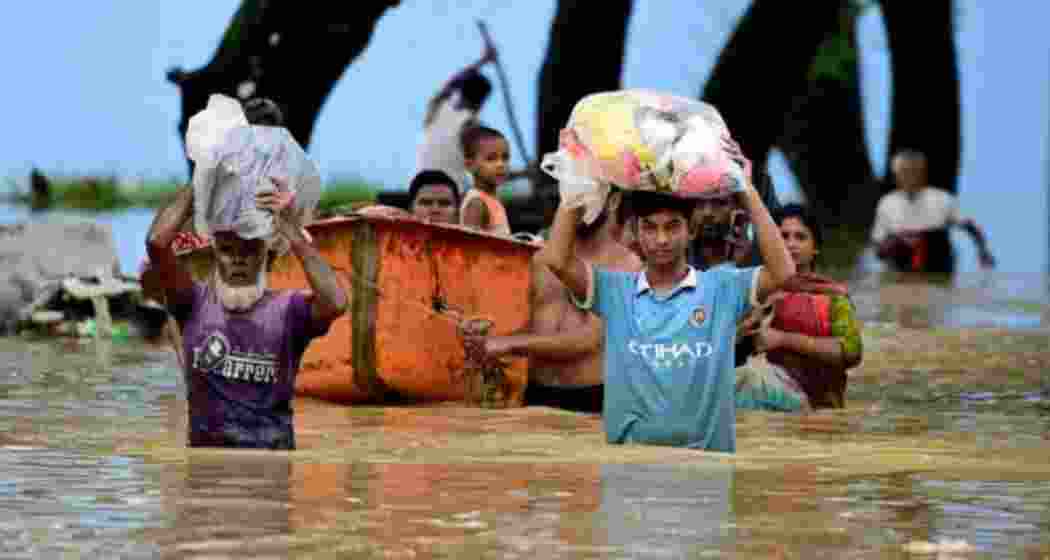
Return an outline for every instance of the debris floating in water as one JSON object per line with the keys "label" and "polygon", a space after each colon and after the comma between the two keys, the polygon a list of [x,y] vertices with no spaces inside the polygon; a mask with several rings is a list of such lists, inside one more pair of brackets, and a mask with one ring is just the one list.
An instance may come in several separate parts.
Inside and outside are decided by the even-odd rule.
{"label": "debris floating in water", "polygon": [[935,543],[924,541],[912,541],[902,546],[905,552],[916,554],[928,555],[946,553],[965,553],[974,551],[973,546],[963,540],[942,539]]}

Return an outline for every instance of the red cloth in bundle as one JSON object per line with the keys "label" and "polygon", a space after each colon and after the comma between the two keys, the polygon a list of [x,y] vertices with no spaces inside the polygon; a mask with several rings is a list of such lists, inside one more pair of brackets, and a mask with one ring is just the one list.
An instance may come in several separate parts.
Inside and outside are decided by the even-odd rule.
{"label": "red cloth in bundle", "polygon": [[779,330],[815,336],[831,336],[831,295],[847,295],[847,287],[830,279],[814,273],[800,273],[789,279],[782,289],[782,297],[775,303],[775,314],[772,326]]}
{"label": "red cloth in bundle", "polygon": [[782,331],[822,337],[831,336],[830,296],[823,294],[816,294],[793,292],[785,294],[775,305],[775,312],[772,327]]}
{"label": "red cloth in bundle", "polygon": [[[781,298],[775,304],[775,312],[772,327],[783,331],[819,337],[831,337],[831,298],[835,295],[845,295],[849,292],[845,286],[827,278],[812,273],[801,273],[791,278],[782,289]],[[767,359],[772,363],[782,366],[802,387],[813,406],[819,408],[831,407],[836,408],[843,406],[847,378],[844,370],[826,366],[817,360],[807,356],[782,350],[775,350],[767,353]]]}

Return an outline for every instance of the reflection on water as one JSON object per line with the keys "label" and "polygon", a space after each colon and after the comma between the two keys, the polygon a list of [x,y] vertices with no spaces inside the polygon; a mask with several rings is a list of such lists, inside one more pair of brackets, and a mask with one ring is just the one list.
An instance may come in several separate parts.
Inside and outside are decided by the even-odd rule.
{"label": "reflection on water", "polygon": [[[851,375],[848,409],[805,416],[751,413],[738,418],[738,453],[732,456],[663,448],[606,446],[599,418],[539,408],[485,410],[449,405],[429,407],[344,407],[311,400],[296,402],[298,452],[186,450],[183,388],[169,349],[95,342],[0,339],[0,543],[3,558],[76,557],[219,557],[680,558],[861,558],[908,557],[907,550],[935,550],[938,543],[962,541],[973,550],[940,557],[1041,558],[1050,555],[1050,468],[1046,460],[1050,429],[1050,392],[1045,289],[1004,279],[987,284],[853,286],[867,321],[865,364]],[[1013,330],[907,329],[946,323],[968,305],[1013,317]],[[1028,315],[1042,317],[1037,324],[1019,320]]]}
{"label": "reflection on water", "polygon": [[979,273],[959,274],[952,278],[935,278],[888,273],[869,275],[851,282],[851,293],[862,320],[895,323],[908,327],[921,328],[937,326],[1024,329],[1033,329],[1050,326],[1050,278],[1039,274],[1011,274],[983,272]]}

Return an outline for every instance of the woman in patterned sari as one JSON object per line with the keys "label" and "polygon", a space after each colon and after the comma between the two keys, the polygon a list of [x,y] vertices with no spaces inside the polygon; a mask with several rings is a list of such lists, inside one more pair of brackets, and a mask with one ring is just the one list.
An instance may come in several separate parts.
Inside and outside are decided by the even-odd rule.
{"label": "woman in patterned sari", "polygon": [[806,208],[796,204],[784,206],[776,219],[798,272],[780,291],[769,298],[741,323],[737,336],[752,336],[756,355],[765,353],[765,361],[754,357],[737,371],[737,407],[745,409],[795,411],[844,407],[848,370],[861,363],[863,351],[860,326],[846,286],[816,273],[815,265],[823,240],[820,225]]}

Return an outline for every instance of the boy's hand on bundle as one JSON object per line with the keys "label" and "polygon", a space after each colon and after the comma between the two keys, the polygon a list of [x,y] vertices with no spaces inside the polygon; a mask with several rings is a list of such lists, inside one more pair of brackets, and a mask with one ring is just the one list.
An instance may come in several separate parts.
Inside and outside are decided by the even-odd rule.
{"label": "boy's hand on bundle", "polygon": [[750,160],[745,157],[739,144],[729,136],[723,137],[723,147],[730,159],[739,165],[743,173],[743,182],[735,181],[730,181],[728,187],[730,192],[738,196],[740,196],[754,189],[752,175],[752,164]]}

